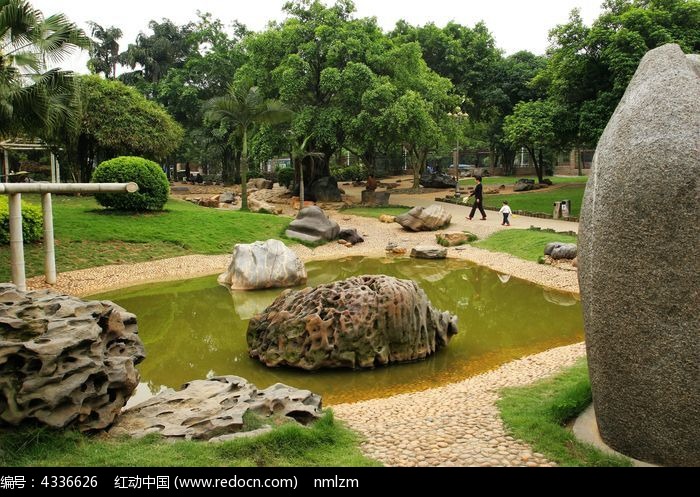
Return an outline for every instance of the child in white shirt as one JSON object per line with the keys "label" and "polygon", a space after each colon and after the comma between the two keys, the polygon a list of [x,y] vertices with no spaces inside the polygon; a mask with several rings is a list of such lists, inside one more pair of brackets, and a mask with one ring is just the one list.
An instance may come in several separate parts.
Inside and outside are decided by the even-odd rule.
{"label": "child in white shirt", "polygon": [[503,215],[503,219],[502,226],[510,226],[509,217],[512,212],[512,211],[508,204],[508,201],[504,201],[502,207],[499,212]]}

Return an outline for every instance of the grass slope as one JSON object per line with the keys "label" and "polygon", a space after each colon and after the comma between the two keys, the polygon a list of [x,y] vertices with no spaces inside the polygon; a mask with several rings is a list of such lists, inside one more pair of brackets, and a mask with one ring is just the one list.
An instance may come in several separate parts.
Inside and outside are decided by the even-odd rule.
{"label": "grass slope", "polygon": [[341,210],[345,214],[378,219],[382,215],[398,216],[407,213],[412,207],[398,206],[388,206],[386,207],[355,207]]}
{"label": "grass slope", "polygon": [[489,237],[483,240],[475,242],[473,245],[493,252],[501,252],[510,254],[525,260],[536,261],[543,255],[545,246],[549,243],[554,242],[577,243],[577,237],[536,230],[506,229],[495,233]]}
{"label": "grass slope", "polygon": [[512,435],[530,444],[534,450],[543,454],[548,458],[563,466],[631,466],[629,459],[606,454],[587,444],[579,442],[565,424],[582,412],[592,401],[590,384],[585,358],[576,365],[557,377],[538,382],[531,386],[505,389],[498,404],[505,425]]}
{"label": "grass slope", "polygon": [[253,438],[235,440],[216,444],[205,442],[167,442],[156,435],[151,435],[139,440],[125,438],[115,439],[84,436],[75,431],[57,431],[44,428],[7,431],[0,436],[0,466],[79,466],[83,467],[116,466],[186,466],[190,467],[213,466],[376,466],[380,464],[363,456],[358,449],[356,436],[334,421],[332,413],[328,412],[323,418],[308,428],[292,423],[283,424],[269,433]]}
{"label": "grass slope", "polygon": [[[191,254],[218,254],[230,252],[235,243],[250,243],[260,239],[261,234],[268,238],[277,237],[290,222],[290,218],[270,215],[208,209],[178,200],[169,200],[163,212],[139,214],[126,214],[103,209],[90,197],[54,196],[54,227],[56,243],[56,264],[59,272],[111,264],[139,262]],[[25,246],[26,271],[28,277],[43,273],[43,249],[40,243]],[[10,246],[0,246],[0,281],[10,281]],[[28,195],[25,200],[39,204],[39,197]]]}

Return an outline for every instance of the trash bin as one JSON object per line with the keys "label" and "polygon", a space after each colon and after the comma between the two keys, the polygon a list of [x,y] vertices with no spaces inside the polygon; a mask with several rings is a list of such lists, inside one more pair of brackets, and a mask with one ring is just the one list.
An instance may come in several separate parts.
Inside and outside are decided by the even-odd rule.
{"label": "trash bin", "polygon": [[561,217],[566,218],[570,217],[571,213],[571,200],[562,200],[561,203]]}
{"label": "trash bin", "polygon": [[560,201],[555,201],[553,205],[554,205],[553,214],[553,219],[560,219],[562,216],[562,202]]}

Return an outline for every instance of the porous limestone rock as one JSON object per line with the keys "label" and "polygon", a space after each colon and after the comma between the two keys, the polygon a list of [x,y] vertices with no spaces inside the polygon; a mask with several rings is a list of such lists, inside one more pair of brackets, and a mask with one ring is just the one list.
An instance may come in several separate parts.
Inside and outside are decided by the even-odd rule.
{"label": "porous limestone rock", "polygon": [[243,417],[248,411],[262,418],[289,418],[305,425],[321,416],[321,397],[306,390],[300,390],[278,383],[264,390],[259,390],[256,386],[237,376],[224,376],[189,382],[179,391],[169,389],[123,412],[109,434],[116,436],[129,435],[138,439],[154,432],[169,439],[204,440],[229,440],[233,434],[241,434],[245,428]]}
{"label": "porous limestone rock", "polygon": [[436,241],[441,245],[451,247],[463,245],[477,238],[472,233],[466,232],[451,232],[449,233],[441,233],[436,235]]}
{"label": "porous limestone rock", "polygon": [[288,248],[279,240],[271,239],[264,242],[259,241],[252,244],[236,244],[233,251],[233,257],[227,272],[220,275],[218,279],[219,283],[235,290],[250,290],[291,287],[306,283],[307,273],[304,265],[295,252]]}
{"label": "porous limestone rock", "polygon": [[83,432],[104,429],[112,423],[139,383],[140,376],[135,366],[145,358],[143,345],[137,333],[136,316],[111,302],[87,301],[47,290],[24,292],[9,284],[0,284],[0,425],[17,425],[36,422],[57,428],[75,425]]}
{"label": "porous limestone rock", "polygon": [[290,366],[310,370],[325,368],[371,368],[392,363],[424,359],[448,344],[452,336],[457,333],[457,317],[447,312],[442,312],[432,307],[425,293],[414,282],[381,275],[353,277],[346,280],[297,291],[286,290],[262,313],[250,321],[247,334],[249,354],[269,366]]}
{"label": "porous limestone rock", "polygon": [[423,259],[447,259],[447,248],[439,246],[415,246],[411,252],[410,257],[414,258]]}

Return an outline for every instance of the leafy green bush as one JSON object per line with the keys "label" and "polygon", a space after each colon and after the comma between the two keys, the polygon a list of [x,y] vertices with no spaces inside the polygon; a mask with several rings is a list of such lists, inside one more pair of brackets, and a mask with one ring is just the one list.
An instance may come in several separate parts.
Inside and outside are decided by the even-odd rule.
{"label": "leafy green bush", "polygon": [[351,166],[339,167],[335,167],[331,168],[331,175],[338,181],[362,181],[367,180],[368,172],[365,166],[361,165],[353,165]]}
{"label": "leafy green bush", "polygon": [[277,172],[277,181],[281,186],[285,186],[286,188],[290,188],[294,180],[295,173],[293,168],[280,168]]}
{"label": "leafy green bush", "polygon": [[[22,201],[22,226],[23,238],[25,243],[31,243],[40,240],[43,235],[43,216],[40,208]],[[9,244],[10,240],[9,223],[9,208],[8,197],[4,195],[0,195],[0,245],[4,245]]]}
{"label": "leafy green bush", "polygon": [[94,172],[92,181],[98,183],[121,183],[134,182],[138,184],[140,190],[135,193],[100,193],[95,195],[97,202],[102,206],[122,211],[136,211],[161,210],[167,201],[169,192],[169,183],[167,177],[158,164],[140,157],[117,157],[117,158],[101,163]]}

